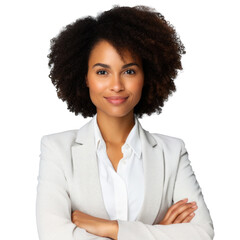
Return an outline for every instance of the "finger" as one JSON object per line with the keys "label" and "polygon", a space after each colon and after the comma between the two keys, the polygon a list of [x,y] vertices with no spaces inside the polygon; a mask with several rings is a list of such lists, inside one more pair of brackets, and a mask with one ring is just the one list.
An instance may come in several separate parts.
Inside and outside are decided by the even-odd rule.
{"label": "finger", "polygon": [[[184,220],[184,216],[185,217],[191,213],[192,211],[192,205],[193,207],[192,203],[186,203],[182,205],[181,205],[177,208],[173,210],[171,215],[169,217],[170,222],[172,223],[176,221],[177,220],[178,222]],[[191,212],[187,212],[187,210],[189,211]]]}
{"label": "finger", "polygon": [[195,213],[192,213],[186,217],[182,222],[183,223],[188,223],[192,220],[195,215]]}
{"label": "finger", "polygon": [[187,217],[197,209],[197,208],[196,204],[195,206],[191,206],[186,209],[180,214],[178,216],[174,221],[174,223],[180,223]]}
{"label": "finger", "polygon": [[180,206],[188,201],[187,197],[186,199],[181,200],[172,205],[168,210],[164,218],[164,219],[168,219],[174,210]]}

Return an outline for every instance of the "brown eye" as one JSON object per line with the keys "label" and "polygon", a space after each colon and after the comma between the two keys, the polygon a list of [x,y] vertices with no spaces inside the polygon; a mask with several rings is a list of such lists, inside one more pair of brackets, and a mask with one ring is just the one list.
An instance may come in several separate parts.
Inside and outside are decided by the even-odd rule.
{"label": "brown eye", "polygon": [[129,69],[125,71],[125,73],[131,75],[135,74],[135,71],[133,69]]}
{"label": "brown eye", "polygon": [[100,70],[96,72],[98,75],[106,75],[108,73],[104,70]]}

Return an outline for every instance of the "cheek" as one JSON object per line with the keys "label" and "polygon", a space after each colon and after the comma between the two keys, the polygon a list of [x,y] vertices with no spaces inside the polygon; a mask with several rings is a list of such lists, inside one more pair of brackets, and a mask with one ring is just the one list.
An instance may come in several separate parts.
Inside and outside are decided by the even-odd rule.
{"label": "cheek", "polygon": [[88,80],[89,86],[89,91],[94,94],[95,92],[96,94],[99,93],[103,92],[106,88],[106,82],[102,81],[104,80],[99,81],[101,80],[97,80],[93,78],[89,78]]}
{"label": "cheek", "polygon": [[138,79],[136,82],[132,83],[129,87],[130,90],[133,94],[138,96],[141,95],[142,90],[143,86],[143,81],[142,79]]}
{"label": "cheek", "polygon": [[95,93],[99,93],[103,91],[104,87],[105,86],[101,83],[97,82],[91,82],[93,83],[89,83],[89,86],[90,92]]}

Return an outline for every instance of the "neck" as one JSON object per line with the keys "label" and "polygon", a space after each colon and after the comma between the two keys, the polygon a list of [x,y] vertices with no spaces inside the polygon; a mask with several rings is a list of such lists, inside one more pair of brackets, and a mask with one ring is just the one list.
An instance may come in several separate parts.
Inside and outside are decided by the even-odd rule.
{"label": "neck", "polygon": [[134,115],[132,110],[128,115],[121,117],[113,117],[99,111],[97,113],[97,123],[103,138],[106,144],[124,144],[129,134],[135,123]]}

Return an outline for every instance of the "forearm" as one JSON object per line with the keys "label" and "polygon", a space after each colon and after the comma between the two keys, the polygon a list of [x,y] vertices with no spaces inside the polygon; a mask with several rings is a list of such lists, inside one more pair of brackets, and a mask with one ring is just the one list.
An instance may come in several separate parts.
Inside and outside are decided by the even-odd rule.
{"label": "forearm", "polygon": [[87,214],[78,210],[75,210],[72,214],[72,222],[80,228],[84,229],[88,232],[97,236],[109,238],[113,239],[117,239],[118,231],[118,224],[117,220],[111,220],[100,218],[93,216]]}
{"label": "forearm", "polygon": [[126,221],[118,220],[119,226],[118,240],[132,239],[143,240],[155,240],[159,239],[174,240],[212,240],[214,236],[214,231],[210,223],[202,224],[184,223],[165,225],[155,225],[145,224],[139,221]]}
{"label": "forearm", "polygon": [[108,237],[112,239],[117,240],[118,230],[118,224],[117,220],[108,220],[108,228],[107,228],[108,230],[106,238],[107,237]]}

